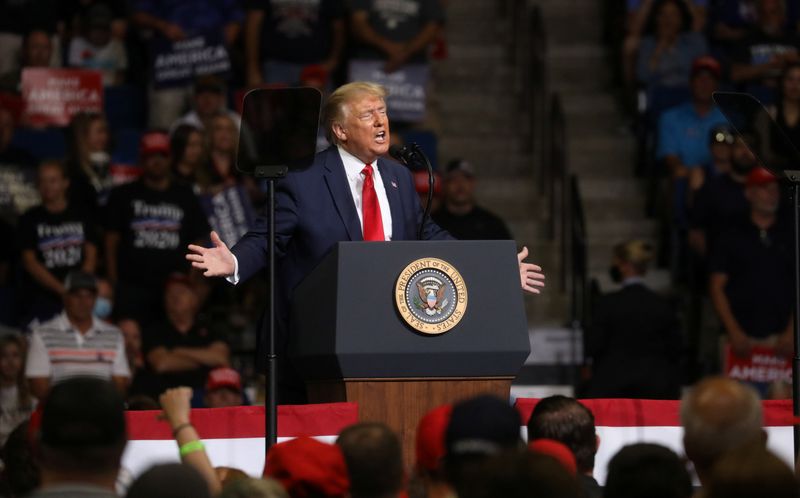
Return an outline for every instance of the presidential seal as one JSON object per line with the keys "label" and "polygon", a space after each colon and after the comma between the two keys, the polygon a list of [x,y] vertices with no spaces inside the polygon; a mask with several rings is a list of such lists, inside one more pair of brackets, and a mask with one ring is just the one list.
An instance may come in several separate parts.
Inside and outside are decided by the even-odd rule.
{"label": "presidential seal", "polygon": [[403,320],[414,330],[424,334],[437,335],[448,331],[457,325],[463,317],[467,307],[467,287],[459,272],[448,262],[434,258],[423,258],[412,262],[399,274],[394,290],[396,307]]}

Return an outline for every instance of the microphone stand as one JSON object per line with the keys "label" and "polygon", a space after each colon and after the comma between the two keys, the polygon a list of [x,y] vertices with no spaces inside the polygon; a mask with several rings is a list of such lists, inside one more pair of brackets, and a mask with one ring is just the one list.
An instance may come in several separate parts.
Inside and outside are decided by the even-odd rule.
{"label": "microphone stand", "polygon": [[429,218],[432,205],[434,190],[434,182],[435,182],[432,164],[417,143],[412,143],[411,147],[413,150],[413,154],[418,160],[421,159],[427,170],[428,174],[428,186],[427,201],[420,226],[418,230],[418,239],[422,240],[425,225]]}

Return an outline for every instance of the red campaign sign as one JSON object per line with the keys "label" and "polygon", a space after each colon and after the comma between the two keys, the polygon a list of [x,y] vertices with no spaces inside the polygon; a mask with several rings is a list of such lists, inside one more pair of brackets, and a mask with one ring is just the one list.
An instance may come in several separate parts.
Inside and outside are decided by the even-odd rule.
{"label": "red campaign sign", "polygon": [[67,126],[75,114],[82,112],[103,112],[103,97],[102,76],[99,71],[72,69],[26,68],[22,73],[23,122],[30,126]]}
{"label": "red campaign sign", "polygon": [[792,379],[792,370],[790,358],[776,355],[774,348],[762,346],[754,347],[748,357],[739,357],[733,353],[730,345],[726,344],[724,348],[724,373],[729,377],[744,381],[759,383],[769,383],[780,381],[791,383]]}

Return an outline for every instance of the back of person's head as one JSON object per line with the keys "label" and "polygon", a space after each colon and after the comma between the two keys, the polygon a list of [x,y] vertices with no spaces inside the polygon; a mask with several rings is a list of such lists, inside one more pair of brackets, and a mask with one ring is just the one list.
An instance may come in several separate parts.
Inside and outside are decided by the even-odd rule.
{"label": "back of person's head", "polygon": [[193,467],[186,464],[174,463],[155,465],[138,477],[131,485],[126,495],[127,498],[210,498],[211,494],[207,483],[200,473]]}
{"label": "back of person's head", "polygon": [[501,452],[523,447],[520,432],[521,420],[518,412],[505,401],[492,395],[481,395],[456,403],[453,407],[445,435],[445,450],[444,469],[447,482],[455,488],[456,494],[460,495],[467,476],[473,474],[486,459]]}
{"label": "back of person's head", "polygon": [[530,497],[543,498],[579,498],[580,489],[576,478],[552,457],[523,450],[516,449],[504,451],[490,457],[474,472],[464,478],[464,484],[458,492],[458,498],[526,498]]}
{"label": "back of person's head", "polygon": [[695,385],[683,398],[681,404],[681,421],[684,431],[683,442],[687,457],[692,461],[700,479],[703,480],[716,461],[727,452],[746,445],[763,445],[767,437],[762,428],[763,422],[762,406],[758,395],[753,388],[726,377],[716,376],[704,379]]}
{"label": "back of person's head", "polygon": [[273,478],[280,482],[292,498],[338,498],[347,496],[349,492],[349,482],[346,464],[341,449],[337,446],[324,443],[309,437],[300,437],[271,446],[267,456],[263,476]]}
{"label": "back of person's head", "polygon": [[344,429],[339,436],[336,443],[341,449],[345,459],[350,480],[350,495],[354,498],[377,498],[397,496],[403,486],[403,468],[401,444],[397,435],[385,424],[373,422],[365,422],[352,425]]}
{"label": "back of person's head", "polygon": [[256,478],[247,478],[243,479],[238,479],[223,485],[223,489],[217,498],[289,498],[289,495],[280,483],[274,479],[264,478],[260,479]]}
{"label": "back of person's head", "polygon": [[642,240],[634,239],[617,244],[613,250],[614,257],[620,262],[630,264],[635,271],[639,274],[645,274],[649,265],[655,257],[655,250],[652,244]]}
{"label": "back of person's head", "polygon": [[0,496],[6,493],[12,496],[26,496],[39,486],[41,480],[39,467],[34,457],[29,438],[29,422],[23,422],[10,433],[0,452],[0,459],[3,463],[2,476],[0,480]]}
{"label": "back of person's head", "polygon": [[424,473],[430,477],[438,480],[442,480],[442,461],[445,455],[445,434],[450,418],[453,406],[448,404],[435,408],[424,415],[418,423],[416,435],[416,468],[418,472]]}
{"label": "back of person's head", "polygon": [[693,490],[690,476],[684,464],[674,452],[666,447],[655,444],[643,443],[638,443],[623,447],[610,461],[605,488],[604,497],[609,498],[688,498],[692,496]]}
{"label": "back of person's head", "polygon": [[785,462],[762,446],[757,447],[744,447],[731,451],[719,460],[714,466],[707,483],[706,498],[712,498],[800,498],[800,487],[797,479],[792,470]]}
{"label": "back of person's head", "polygon": [[597,439],[594,416],[590,410],[574,398],[558,395],[541,399],[536,405],[527,423],[528,441],[544,438],[558,441],[566,445],[574,453],[579,473],[589,473],[593,470],[597,448]]}
{"label": "back of person's head", "polygon": [[39,435],[39,455],[43,472],[54,472],[59,474],[105,476],[115,478],[127,440],[123,398],[109,381],[91,377],[74,377],[54,385],[43,405]]}

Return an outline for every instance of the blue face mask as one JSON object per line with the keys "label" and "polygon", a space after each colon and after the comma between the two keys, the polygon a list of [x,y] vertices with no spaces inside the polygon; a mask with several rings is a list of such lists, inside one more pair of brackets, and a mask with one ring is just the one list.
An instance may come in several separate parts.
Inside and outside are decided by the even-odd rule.
{"label": "blue face mask", "polygon": [[112,305],[110,300],[104,297],[98,297],[96,300],[93,312],[95,316],[99,318],[104,319],[108,318],[111,314],[112,309]]}

